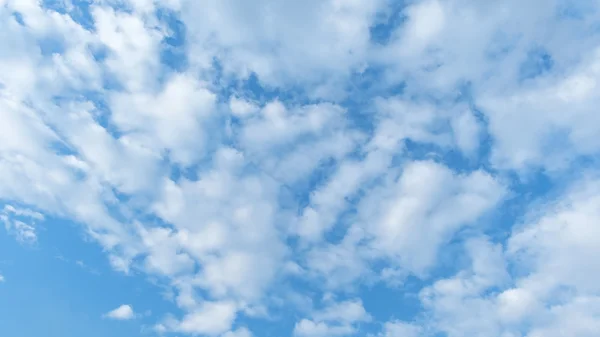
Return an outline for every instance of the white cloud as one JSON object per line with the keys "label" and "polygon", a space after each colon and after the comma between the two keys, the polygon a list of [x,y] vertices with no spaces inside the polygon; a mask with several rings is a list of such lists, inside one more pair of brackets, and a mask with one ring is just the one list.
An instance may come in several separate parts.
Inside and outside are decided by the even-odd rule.
{"label": "white cloud", "polygon": [[182,16],[190,35],[189,59],[195,66],[206,69],[212,66],[213,57],[217,58],[226,74],[238,78],[244,78],[254,72],[262,82],[271,85],[284,85],[296,83],[309,84],[305,87],[311,93],[318,96],[336,96],[342,91],[338,88],[354,69],[359,69],[366,60],[369,46],[369,27],[377,12],[385,3],[381,1],[310,1],[292,5],[262,0],[249,5],[243,1],[232,0],[225,2],[213,1],[201,4],[194,1],[182,1]]}
{"label": "white cloud", "polygon": [[542,78],[525,87],[481,97],[480,102],[489,117],[490,131],[496,142],[492,159],[500,167],[508,167],[518,169],[526,169],[532,167],[545,167],[553,170],[566,168],[573,159],[583,155],[592,155],[600,152],[600,144],[595,136],[599,131],[597,127],[599,123],[595,108],[600,100],[594,88],[600,80],[600,50],[593,50],[578,66],[564,74],[559,74]]}
{"label": "white cloud", "polygon": [[348,301],[328,303],[326,307],[321,310],[314,312],[311,319],[303,319],[296,323],[294,330],[294,336],[311,337],[340,336],[353,335],[356,331],[356,324],[369,321],[371,320],[371,316],[366,312],[360,300],[348,300]]}
{"label": "white cloud", "polygon": [[0,274],[0,282],[5,282],[5,277],[4,276]]}
{"label": "white cloud", "polygon": [[[565,169],[577,156],[598,154],[598,145],[591,135],[597,134],[595,116],[589,115],[597,104],[597,96],[593,90],[597,81],[597,35],[586,35],[598,15],[598,5],[586,0],[579,4],[556,1],[530,1],[525,7],[516,1],[482,4],[459,0],[446,1],[418,1],[403,10],[408,20],[398,27],[389,44],[378,53],[376,60],[389,66],[387,76],[391,82],[407,80],[406,92],[419,97],[423,95],[441,97],[457,94],[474,101],[489,124],[489,131],[492,138],[492,161],[498,167],[522,170],[533,168]],[[549,61],[536,60],[528,61],[535,49],[547,53]],[[521,78],[524,67],[534,68],[526,71],[541,74],[536,78],[525,80]],[[464,136],[456,137],[462,149],[465,145],[471,129],[466,129]],[[577,21],[569,15],[569,11],[579,14]],[[538,68],[551,67],[544,72]],[[538,10],[542,3],[545,9]],[[469,83],[468,89],[461,86]]]}
{"label": "white cloud", "polygon": [[247,328],[243,327],[233,331],[226,332],[226,333],[221,336],[223,337],[252,337],[253,335]]}
{"label": "white cloud", "polygon": [[[236,317],[237,312],[236,305],[230,302],[205,302],[200,306],[198,310],[190,313],[183,317],[182,321],[172,321],[167,323],[170,330],[196,335],[199,334],[212,336],[227,333]],[[244,337],[244,330],[234,333],[229,334],[237,337],[237,334]]]}
{"label": "white cloud", "polygon": [[143,91],[135,92],[122,92],[114,94],[111,100],[112,120],[120,131],[125,133],[129,142],[139,147],[149,149],[158,156],[162,156],[164,151],[168,151],[168,155],[173,162],[182,164],[186,166],[196,162],[204,153],[203,145],[207,139],[202,121],[207,119],[215,108],[215,95],[201,83],[190,76],[176,75],[167,81],[162,90],[157,93]]}
{"label": "white cloud", "polygon": [[20,221],[14,221],[13,224],[16,235],[18,241],[29,244],[37,243],[37,235],[34,227]]}
{"label": "white cloud", "polygon": [[182,252],[178,252],[180,246],[178,240],[180,236],[165,228],[159,228],[149,229],[139,226],[140,235],[145,246],[147,245],[149,254],[146,258],[146,265],[149,271],[155,271],[163,275],[174,276],[183,272],[190,272],[193,268],[195,263],[188,254]]}
{"label": "white cloud", "polygon": [[126,13],[122,11],[116,11],[110,7],[102,7],[94,6],[92,10],[97,38],[109,51],[109,55],[104,63],[108,70],[130,91],[137,92],[155,85],[160,66],[160,62],[158,53],[161,33],[156,27],[151,26],[142,16],[135,13]]}
{"label": "white cloud", "polygon": [[[525,224],[515,229],[509,240],[506,252],[498,245],[494,245],[485,240],[470,241],[467,246],[473,264],[452,278],[438,281],[431,287],[421,291],[422,301],[434,317],[435,328],[452,336],[476,335],[495,336],[560,336],[566,334],[576,336],[592,336],[597,330],[599,322],[594,316],[598,311],[598,285],[593,281],[598,273],[598,268],[592,261],[597,252],[597,241],[600,236],[592,224],[598,221],[597,199],[600,193],[598,180],[589,176],[573,186],[559,199],[532,211]],[[525,273],[510,276],[507,271],[507,264]]]}
{"label": "white cloud", "polygon": [[353,334],[355,331],[352,327],[348,326],[330,326],[326,323],[322,322],[315,322],[311,320],[303,319],[295,325],[294,330],[294,336],[305,337],[315,337],[338,336],[344,336]]}
{"label": "white cloud", "polygon": [[331,304],[322,310],[314,314],[313,313],[313,318],[318,321],[333,321],[350,323],[355,322],[367,321],[371,319],[370,315],[365,310],[360,300],[350,300]]}
{"label": "white cloud", "polygon": [[540,218],[516,229],[509,241],[508,249],[510,256],[521,261],[530,272],[528,276],[524,277],[519,281],[518,285],[526,290],[531,292],[537,300],[550,301],[558,295],[562,289],[571,289],[575,292],[573,298],[594,296],[600,290],[598,284],[592,281],[600,272],[600,266],[593,262],[593,257],[599,253],[597,243],[600,233],[594,224],[600,220],[600,211],[596,205],[600,200],[600,181],[593,177],[589,177],[572,186],[565,196],[556,202],[548,205],[544,210]]}
{"label": "white cloud", "polygon": [[309,276],[315,278],[324,288],[329,290],[336,289],[343,289],[353,286],[358,279],[367,279],[370,275],[369,261],[372,256],[368,249],[364,249],[359,244],[364,238],[364,232],[358,228],[351,228],[341,242],[337,244],[326,244],[315,247],[306,253],[305,262]]}
{"label": "white cloud", "polygon": [[134,313],[133,308],[129,305],[123,304],[117,308],[105,314],[104,316],[111,319],[118,320],[130,320],[134,318],[135,318],[136,314]]}
{"label": "white cloud", "polygon": [[511,331],[503,328],[494,315],[494,303],[484,296],[485,292],[493,287],[503,287],[507,285],[510,279],[506,267],[501,246],[492,244],[485,237],[468,242],[466,247],[471,261],[471,267],[450,278],[437,281],[430,287],[424,289],[421,293],[421,299],[425,307],[430,310],[436,330],[445,332],[450,336],[478,335],[489,336],[500,336]]}
{"label": "white cloud", "polygon": [[406,9],[406,13],[409,19],[406,25],[402,30],[404,43],[407,52],[422,52],[435,37],[442,32],[446,24],[446,12],[441,2],[436,0],[417,2]]}
{"label": "white cloud", "polygon": [[397,96],[389,98],[376,98],[375,105],[378,113],[374,132],[365,143],[363,137],[358,136],[356,142],[364,156],[361,160],[344,158],[337,167],[334,174],[330,177],[326,183],[318,187],[311,193],[309,205],[304,209],[299,222],[294,227],[296,234],[308,241],[318,240],[333,227],[341,212],[349,209],[348,199],[358,194],[363,186],[371,183],[376,179],[393,171],[390,167],[394,156],[404,152],[403,143],[408,140],[445,147],[451,146],[452,136],[449,131],[439,127],[457,117],[454,111],[447,112],[430,104],[419,102],[414,102],[402,97]]}
{"label": "white cloud", "polygon": [[279,101],[273,101],[265,105],[261,110],[260,116],[245,123],[243,127],[240,142],[251,154],[260,153],[264,151],[271,155],[271,151],[278,148],[284,148],[291,145],[301,137],[317,137],[325,133],[331,133],[343,127],[345,123],[343,119],[344,111],[341,107],[330,104],[320,104],[310,105],[289,109]]}
{"label": "white cloud", "polygon": [[5,205],[3,209],[0,213],[0,219],[4,224],[6,231],[10,234],[14,235],[17,241],[23,244],[27,244],[31,245],[37,243],[38,237],[35,225],[37,221],[44,221],[45,217],[41,213],[24,208],[16,208],[10,205]]}
{"label": "white cloud", "polygon": [[456,145],[466,156],[472,157],[479,148],[482,134],[482,128],[480,124],[477,120],[472,111],[467,110],[453,118],[451,122],[454,133]]}
{"label": "white cloud", "polygon": [[[215,155],[213,168],[204,172],[199,180],[193,181],[183,179],[177,184],[169,180],[165,180],[163,196],[155,205],[158,214],[163,220],[176,226],[177,232],[162,240],[151,242],[151,251],[163,246],[170,246],[174,255],[176,246],[182,252],[178,255],[183,260],[186,253],[203,266],[200,272],[185,279],[185,283],[208,290],[215,298],[233,298],[248,301],[258,300],[263,296],[263,292],[273,279],[285,253],[285,246],[281,243],[278,230],[274,222],[278,214],[274,208],[277,186],[270,176],[259,173],[244,173],[245,159],[241,153],[230,148],[222,148]],[[152,263],[152,259],[164,259],[164,252],[156,251],[157,255],[151,254],[147,261]]]}
{"label": "white cloud", "polygon": [[232,96],[229,101],[229,107],[233,114],[237,116],[244,117],[248,116],[258,111],[259,107],[255,103],[247,101],[238,97]]}
{"label": "white cloud", "polygon": [[504,196],[507,190],[501,183],[485,172],[477,171],[463,175],[457,175],[444,166],[431,161],[407,163],[399,180],[372,191],[369,197],[364,200],[359,211],[366,231],[374,238],[373,246],[403,268],[418,274],[424,273],[436,260],[438,249],[451,239],[454,233],[465,226],[473,224],[486,212],[492,209]]}
{"label": "white cloud", "polygon": [[419,326],[414,324],[398,321],[393,321],[389,322],[385,322],[383,330],[378,336],[381,337],[418,337],[422,335],[423,329]]}

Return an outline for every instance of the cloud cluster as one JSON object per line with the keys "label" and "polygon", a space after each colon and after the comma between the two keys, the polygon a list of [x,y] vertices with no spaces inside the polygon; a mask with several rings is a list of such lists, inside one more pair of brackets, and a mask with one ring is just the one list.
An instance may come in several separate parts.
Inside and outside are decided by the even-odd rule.
{"label": "cloud cluster", "polygon": [[[542,215],[531,215],[531,222],[523,223],[514,229],[505,248],[484,238],[477,238],[467,242],[466,247],[471,260],[471,266],[450,278],[436,281],[432,286],[421,291],[422,301],[433,316],[436,327],[450,336],[463,336],[473,334],[481,334],[487,336],[593,336],[599,327],[596,317],[598,306],[598,288],[594,280],[599,269],[591,257],[597,255],[595,225],[598,220],[597,200],[598,186],[597,180],[590,178],[576,184],[559,199],[551,202],[543,208]],[[509,266],[518,271],[513,274],[509,273]]]}
{"label": "cloud cluster", "polygon": [[[156,319],[156,333],[230,337],[251,337],[248,320],[293,320],[279,334],[305,337],[366,335],[377,336],[590,336],[600,330],[598,244],[600,189],[598,180],[600,48],[600,7],[595,1],[546,0],[493,2],[456,0],[388,1],[337,0],[292,2],[221,0],[138,0],[58,1],[53,6],[34,0],[0,0],[0,180],[1,222],[20,243],[35,243],[40,235],[37,224],[50,217],[74,221],[102,247],[115,270],[148,274],[173,291],[179,313]],[[421,308],[409,317],[382,317],[368,311],[365,287],[380,286],[398,291],[407,280],[418,280],[418,289],[405,294],[418,297]],[[124,321],[137,316],[128,304],[104,315]],[[401,296],[391,304],[403,307]]]}

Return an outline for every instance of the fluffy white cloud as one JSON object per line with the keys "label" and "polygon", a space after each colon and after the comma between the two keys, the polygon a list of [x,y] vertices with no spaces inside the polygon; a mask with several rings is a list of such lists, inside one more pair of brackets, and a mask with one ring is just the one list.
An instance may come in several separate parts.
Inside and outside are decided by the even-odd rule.
{"label": "fluffy white cloud", "polygon": [[492,159],[498,166],[522,169],[533,167],[546,167],[551,170],[565,169],[576,157],[597,154],[600,150],[600,144],[597,139],[599,121],[595,109],[600,99],[595,89],[600,80],[600,50],[594,50],[587,54],[579,65],[560,74],[545,76],[525,86],[481,97],[480,103],[489,117],[490,131],[496,142]]}
{"label": "fluffy white cloud", "polygon": [[159,47],[162,35],[159,29],[151,24],[144,16],[133,13],[126,13],[122,11],[116,11],[111,7],[98,7],[93,8],[92,14],[94,18],[96,35],[99,40],[109,51],[109,55],[104,61],[107,70],[117,78],[128,91],[135,92],[143,90],[156,84],[158,74],[160,70]]}
{"label": "fluffy white cloud", "polygon": [[[591,0],[578,3],[559,1],[530,1],[525,7],[516,1],[497,3],[478,3],[460,0],[444,1],[430,0],[411,3],[404,11],[407,19],[392,35],[390,43],[380,50],[376,60],[389,66],[388,78],[392,82],[407,80],[407,91],[416,96],[427,95],[442,97],[458,94],[475,102],[489,124],[489,131],[493,141],[492,162],[499,167],[520,170],[534,168],[565,169],[577,156],[598,154],[597,142],[589,137],[597,132],[593,116],[589,114],[597,104],[597,96],[593,90],[597,81],[597,56],[598,36],[586,33],[598,18],[598,5]],[[474,137],[474,125],[466,120],[454,120],[454,128],[464,128],[457,139],[459,145],[464,151]]]}
{"label": "fluffy white cloud", "polygon": [[[597,254],[597,241],[599,236],[594,225],[598,218],[597,200],[599,195],[598,180],[594,178],[587,178],[573,186],[563,197],[535,211],[530,217],[531,221],[516,228],[508,241],[507,250],[484,239],[473,240],[466,244],[472,262],[471,267],[448,279],[438,281],[420,293],[423,303],[433,315],[436,329],[452,336],[476,335],[489,336],[561,336],[565,334],[575,336],[592,336],[597,330],[599,322],[594,316],[598,309],[598,287],[594,280],[599,272],[592,256]],[[506,268],[508,264],[522,272],[511,276]]]}
{"label": "fluffy white cloud", "polygon": [[234,115],[242,117],[250,115],[258,111],[259,107],[255,103],[242,99],[238,97],[232,96],[229,101],[229,107],[231,111]]}
{"label": "fluffy white cloud", "polygon": [[480,146],[482,131],[482,127],[480,123],[474,115],[472,111],[467,110],[462,113],[455,116],[451,121],[452,128],[454,132],[455,142],[458,148],[467,156],[473,156]]}
{"label": "fluffy white cloud", "polygon": [[504,197],[505,189],[502,184],[485,172],[476,171],[467,175],[458,175],[443,166],[431,161],[408,163],[398,180],[373,191],[361,206],[361,216],[365,229],[374,239],[373,244],[376,249],[390,258],[401,267],[417,274],[422,274],[435,262],[439,248],[451,239],[452,235],[464,226],[475,223],[485,212],[490,210]]}
{"label": "fluffy white cloud", "polygon": [[182,75],[176,75],[171,79],[169,79],[162,90],[155,94],[142,91],[136,92],[121,92],[114,94],[111,100],[112,120],[118,129],[126,135],[129,142],[137,147],[147,148],[159,157],[166,151],[173,162],[188,166],[204,155],[204,144],[207,138],[206,132],[203,127],[203,122],[215,110],[215,95],[196,80],[188,76]]}
{"label": "fluffy white cloud", "polygon": [[296,323],[294,330],[294,336],[313,337],[338,336],[353,335],[356,331],[356,324],[371,320],[371,316],[366,312],[360,300],[350,300],[336,303],[328,303],[327,307],[315,312],[310,319],[303,319]]}
{"label": "fluffy white cloud", "polygon": [[471,261],[471,267],[450,278],[437,281],[430,287],[421,291],[421,298],[424,306],[431,310],[436,329],[444,332],[451,336],[461,336],[474,334],[485,336],[501,336],[505,331],[494,315],[494,303],[484,296],[485,292],[495,287],[504,287],[509,284],[510,279],[506,267],[501,246],[492,244],[486,238],[472,239],[465,245]]}
{"label": "fluffy white cloud", "polygon": [[[597,310],[599,287],[593,280],[600,274],[600,269],[594,258],[598,253],[597,241],[600,235],[594,224],[600,220],[600,213],[597,206],[600,195],[600,183],[596,177],[589,177],[571,187],[564,197],[546,207],[541,217],[516,229],[509,241],[508,252],[510,257],[519,261],[530,272],[518,280],[512,294],[504,295],[504,305],[516,309],[512,312],[523,315],[509,318],[523,320],[532,319],[531,315],[542,315],[553,318],[551,324],[562,329],[573,329],[583,336],[591,335],[599,323],[591,318]],[[581,319],[590,321],[579,326],[574,322],[570,321],[569,317],[581,315]],[[553,326],[538,328],[542,331],[552,331]],[[531,335],[540,334],[534,330]],[[546,304],[541,306],[537,303]]]}
{"label": "fluffy white cloud", "polygon": [[[199,334],[212,336],[227,333],[236,317],[236,304],[229,302],[205,302],[195,311],[188,314],[180,321],[169,321],[165,324],[169,325],[168,329],[174,331],[196,335]],[[229,332],[230,335],[235,336],[239,335],[244,337],[244,330],[236,332]]]}
{"label": "fluffy white cloud", "polygon": [[120,320],[130,320],[134,318],[135,318],[136,314],[134,313],[133,308],[129,305],[124,304],[113,310],[104,315],[106,317],[111,319]]}
{"label": "fluffy white cloud", "polygon": [[339,96],[342,92],[343,80],[362,68],[369,52],[370,26],[378,11],[385,5],[385,1],[311,1],[295,4],[287,4],[266,0],[255,2],[251,5],[242,0],[200,2],[192,1],[181,1],[182,16],[189,33],[189,44],[188,57],[195,67],[209,70],[215,57],[221,64],[226,75],[238,78],[245,78],[254,73],[265,85],[272,86],[302,84],[312,96]]}
{"label": "fluffy white cloud", "polygon": [[275,208],[277,187],[272,178],[262,173],[246,173],[244,156],[239,152],[230,148],[222,148],[215,154],[214,167],[202,173],[202,177],[196,181],[183,179],[177,184],[170,180],[164,182],[163,197],[154,206],[157,211],[157,215],[177,228],[177,234],[164,239],[149,243],[154,247],[149,247],[154,253],[148,257],[148,262],[152,264],[152,259],[164,259],[163,253],[156,251],[159,247],[168,245],[171,240],[174,255],[176,247],[183,252],[178,255],[183,259],[186,253],[203,266],[199,273],[181,281],[206,289],[214,296],[219,298],[232,296],[238,300],[258,300],[275,275],[285,253],[285,247],[281,242],[279,229],[275,225],[275,220],[280,216]]}
{"label": "fluffy white cloud", "polygon": [[316,337],[335,336],[342,336],[354,334],[355,330],[351,327],[347,326],[330,326],[326,323],[322,322],[315,322],[311,320],[303,319],[295,325],[294,332],[294,336]]}

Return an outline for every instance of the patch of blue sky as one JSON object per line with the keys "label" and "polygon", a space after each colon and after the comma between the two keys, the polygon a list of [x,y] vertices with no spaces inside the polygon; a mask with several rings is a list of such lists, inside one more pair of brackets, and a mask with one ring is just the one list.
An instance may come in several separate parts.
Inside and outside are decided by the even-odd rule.
{"label": "patch of blue sky", "polygon": [[318,103],[318,100],[311,99],[305,95],[307,89],[300,86],[291,86],[284,89],[276,86],[268,85],[258,77],[255,73],[251,73],[246,79],[239,80],[235,79],[230,79],[222,72],[222,68],[219,61],[215,61],[215,67],[218,72],[216,77],[220,87],[219,96],[225,99],[234,95],[239,95],[253,100],[257,102],[264,103],[270,102],[276,100],[282,101],[289,105],[296,105],[303,104]]}
{"label": "patch of blue sky", "polygon": [[574,20],[580,20],[585,19],[587,15],[594,12],[599,6],[597,1],[591,0],[559,0],[556,9],[556,13],[559,18],[569,19]]}
{"label": "patch of blue sky", "polygon": [[15,12],[12,13],[12,15],[18,24],[19,23],[21,25],[25,25],[25,21],[24,23],[23,17],[21,13],[15,11]]}
{"label": "patch of blue sky", "polygon": [[[198,167],[196,166],[184,167],[180,165],[176,164],[169,164],[170,175],[170,179],[176,182],[180,182],[181,180],[186,179],[192,181],[198,180],[199,176]],[[164,162],[167,163],[167,161]]]}
{"label": "patch of blue sky", "polygon": [[392,86],[386,85],[381,80],[386,71],[383,67],[371,66],[361,72],[353,73],[348,81],[347,88],[348,95],[338,103],[345,108],[347,112],[345,116],[346,122],[350,128],[363,132],[369,136],[373,135],[377,122],[377,112],[374,104],[374,100],[379,97],[384,98],[402,95],[405,91],[406,83],[401,81]]}
{"label": "patch of blue sky", "polygon": [[38,45],[42,56],[49,57],[55,54],[62,54],[65,50],[65,46],[64,41],[60,38],[55,37],[51,36],[48,36],[38,41]]}
{"label": "patch of blue sky", "polygon": [[172,71],[181,72],[187,69],[188,65],[186,45],[186,28],[184,23],[179,18],[177,13],[172,10],[165,8],[159,8],[156,12],[156,16],[160,23],[166,26],[168,34],[162,41],[162,47],[160,55],[161,63]]}
{"label": "patch of blue sky", "polygon": [[380,322],[396,320],[409,321],[418,320],[422,307],[418,295],[424,284],[423,280],[411,276],[407,276],[400,284],[392,285],[380,282],[370,285],[363,285],[360,289],[360,297],[362,298],[365,309],[368,312]]}
{"label": "patch of blue sky", "polygon": [[370,40],[375,43],[380,45],[384,45],[389,43],[393,37],[393,34],[399,26],[401,26],[406,20],[406,15],[403,10],[407,5],[407,1],[401,0],[403,1],[390,1],[384,11],[377,13],[375,21],[369,30],[370,34]]}
{"label": "patch of blue sky", "polygon": [[521,81],[525,80],[534,79],[551,71],[554,65],[554,62],[552,57],[547,51],[542,48],[534,48],[527,54],[527,58],[522,63],[519,70],[519,77]]}
{"label": "patch of blue sky", "polygon": [[[174,306],[160,296],[161,289],[147,281],[146,277],[136,273],[126,276],[112,269],[105,254],[97,244],[86,239],[80,225],[47,215],[43,225],[47,230],[38,231],[38,243],[36,248],[26,247],[18,243],[4,231],[0,231],[0,254],[3,260],[0,269],[6,280],[0,289],[1,302],[0,308],[0,324],[6,336],[28,336],[71,337],[85,336],[100,337],[109,335],[119,337],[144,336],[140,331],[140,324],[151,325],[164,314],[173,310]],[[124,303],[129,303],[141,315],[133,320],[123,324],[105,319],[102,315]]]}

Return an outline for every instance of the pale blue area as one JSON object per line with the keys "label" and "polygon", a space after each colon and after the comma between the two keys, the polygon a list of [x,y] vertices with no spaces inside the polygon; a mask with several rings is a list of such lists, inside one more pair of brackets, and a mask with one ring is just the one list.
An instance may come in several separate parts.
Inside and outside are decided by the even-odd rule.
{"label": "pale blue area", "polygon": [[542,75],[547,72],[551,71],[553,67],[554,62],[551,56],[548,52],[541,48],[537,48],[530,51],[526,60],[522,64],[520,70],[520,79],[523,80],[535,78]]}

